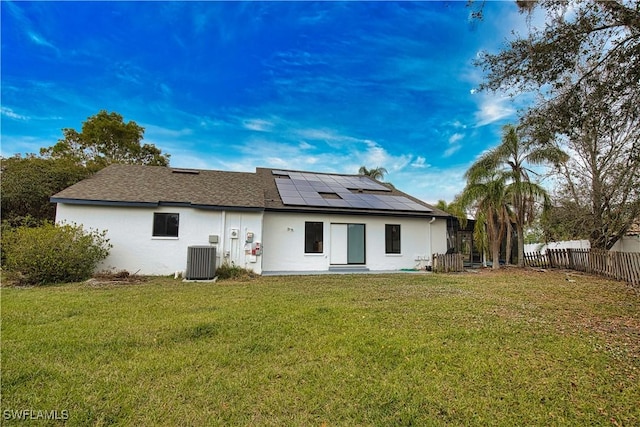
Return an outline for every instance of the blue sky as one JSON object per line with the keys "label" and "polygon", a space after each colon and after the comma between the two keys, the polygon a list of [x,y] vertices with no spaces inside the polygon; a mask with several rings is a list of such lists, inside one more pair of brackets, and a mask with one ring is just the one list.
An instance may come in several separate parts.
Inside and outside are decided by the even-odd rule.
{"label": "blue sky", "polygon": [[171,166],[253,172],[256,166],[356,174],[360,166],[387,168],[386,182],[427,202],[450,201],[464,186],[463,173],[479,154],[500,142],[501,127],[516,120],[517,110],[527,104],[524,98],[509,99],[500,94],[475,92],[483,74],[472,62],[481,51],[497,52],[514,31],[525,31],[525,18],[519,14],[514,2],[486,2],[483,21],[470,20],[471,9],[465,1],[421,2],[2,2],[1,156],[33,152],[52,145],[62,136],[61,128],[80,129],[83,121],[100,110],[115,111],[145,127],[145,141],[171,154]]}

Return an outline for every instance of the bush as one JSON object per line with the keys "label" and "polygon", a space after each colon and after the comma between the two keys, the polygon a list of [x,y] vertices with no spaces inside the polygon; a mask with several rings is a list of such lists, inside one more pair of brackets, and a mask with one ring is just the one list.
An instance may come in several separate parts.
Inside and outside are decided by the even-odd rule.
{"label": "bush", "polygon": [[106,231],[101,232],[96,230],[84,231],[82,226],[65,224],[57,225],[48,222],[38,227],[21,226],[14,228],[4,228],[2,238],[2,258],[6,269],[17,276],[20,284],[32,284],[36,285],[65,282],[74,282],[88,279],[91,275],[99,262],[103,260],[108,256],[111,246],[106,238]]}
{"label": "bush", "polygon": [[229,279],[239,280],[250,279],[258,276],[251,270],[245,269],[232,264],[225,263],[216,269],[216,276],[222,280]]}

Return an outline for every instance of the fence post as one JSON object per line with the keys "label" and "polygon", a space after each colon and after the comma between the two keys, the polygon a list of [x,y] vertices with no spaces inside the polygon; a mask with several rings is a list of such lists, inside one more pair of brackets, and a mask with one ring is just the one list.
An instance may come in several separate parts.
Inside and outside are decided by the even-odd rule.
{"label": "fence post", "polygon": [[575,270],[574,262],[573,258],[572,249],[568,248],[567,247],[566,251],[568,262],[568,268],[572,270]]}

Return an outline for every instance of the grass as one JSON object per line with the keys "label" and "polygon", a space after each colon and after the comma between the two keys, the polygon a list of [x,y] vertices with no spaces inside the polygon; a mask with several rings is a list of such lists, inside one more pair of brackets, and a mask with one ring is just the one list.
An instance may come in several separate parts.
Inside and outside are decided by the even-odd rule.
{"label": "grass", "polygon": [[43,425],[42,420],[22,421],[8,416],[7,410],[68,411],[67,425],[297,425],[304,426],[477,425],[639,425],[640,419],[640,297],[624,284],[577,274],[568,282],[564,273],[509,270],[456,275],[425,275],[419,274],[264,277],[242,282],[184,283],[161,277],[145,283],[118,285],[72,284],[43,288],[2,288],[2,397],[3,425]]}

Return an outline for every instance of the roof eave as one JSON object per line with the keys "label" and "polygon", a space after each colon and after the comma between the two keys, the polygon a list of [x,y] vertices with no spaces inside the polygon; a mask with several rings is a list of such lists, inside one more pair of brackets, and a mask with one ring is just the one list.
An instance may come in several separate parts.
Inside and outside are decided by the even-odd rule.
{"label": "roof eave", "polygon": [[446,217],[433,212],[405,211],[392,211],[370,210],[350,210],[328,209],[310,209],[290,207],[273,207],[271,208],[264,208],[265,212],[301,213],[310,214],[329,214],[336,215],[379,216],[423,218],[446,218]]}
{"label": "roof eave", "polygon": [[53,197],[49,200],[53,203],[80,205],[103,206],[132,207],[158,207],[162,206],[185,207],[206,210],[216,210],[220,211],[224,210],[245,211],[252,211],[257,212],[264,211],[264,207],[258,206],[241,206],[219,205],[196,204],[188,202],[169,202],[163,201],[153,202],[131,201],[121,201],[99,200],[80,199]]}

